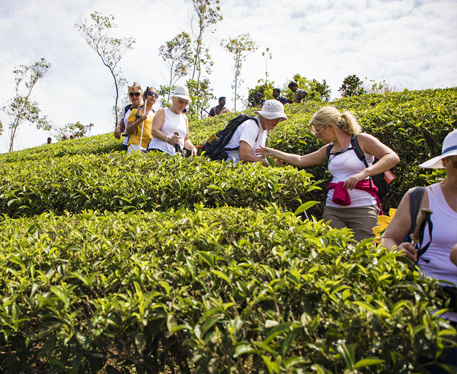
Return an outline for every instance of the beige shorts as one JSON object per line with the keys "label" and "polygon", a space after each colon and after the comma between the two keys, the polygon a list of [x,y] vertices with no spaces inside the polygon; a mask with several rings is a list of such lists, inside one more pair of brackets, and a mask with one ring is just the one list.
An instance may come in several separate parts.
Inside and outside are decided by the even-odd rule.
{"label": "beige shorts", "polygon": [[367,238],[373,238],[374,236],[372,229],[378,225],[377,218],[380,211],[378,206],[359,207],[347,208],[335,208],[326,206],[324,209],[323,217],[325,221],[330,221],[329,224],[331,227],[339,229],[347,227],[351,229],[354,233],[354,238],[357,242]]}

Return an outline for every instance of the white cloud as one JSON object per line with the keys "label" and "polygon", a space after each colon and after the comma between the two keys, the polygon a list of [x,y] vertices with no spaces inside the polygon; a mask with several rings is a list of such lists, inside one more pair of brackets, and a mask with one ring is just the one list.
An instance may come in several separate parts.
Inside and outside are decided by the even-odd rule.
{"label": "white cloud", "polygon": [[[215,96],[225,95],[231,105],[233,76],[231,56],[219,46],[222,39],[248,33],[259,46],[258,52],[250,55],[243,68],[240,91],[243,96],[265,76],[265,59],[260,54],[267,46],[274,57],[268,62],[269,78],[281,87],[296,73],[321,81],[325,78],[332,89],[333,98],[338,96],[338,89],[347,75],[356,74],[362,79],[386,80],[399,88],[419,89],[447,87],[457,85],[457,41],[457,6],[454,0],[424,1],[402,0],[312,0],[259,1],[255,0],[221,0],[221,10],[224,20],[217,25],[215,33],[207,35],[206,42],[215,61],[211,78]],[[4,105],[14,94],[14,67],[21,64],[31,64],[43,56],[53,64],[52,72],[38,83],[33,97],[55,125],[62,126],[70,122],[95,123],[93,133],[105,133],[112,130],[112,78],[95,53],[88,46],[74,27],[82,13],[87,19],[92,11],[114,15],[117,28],[114,34],[120,37],[134,37],[137,42],[134,50],[127,53],[120,64],[128,82],[139,81],[143,86],[152,85],[156,87],[166,84],[168,72],[158,53],[158,47],[182,31],[190,32],[189,19],[192,4],[190,0],[138,0],[132,3],[108,0],[81,0],[77,2],[63,2],[59,0],[23,1],[2,0],[0,7],[0,39],[2,54],[0,73],[2,88],[0,92],[0,105]],[[48,133],[34,130],[32,126],[21,129],[15,149],[44,143]],[[6,135],[0,137],[0,153],[7,150]],[[0,117],[6,126],[7,119],[1,112]]]}

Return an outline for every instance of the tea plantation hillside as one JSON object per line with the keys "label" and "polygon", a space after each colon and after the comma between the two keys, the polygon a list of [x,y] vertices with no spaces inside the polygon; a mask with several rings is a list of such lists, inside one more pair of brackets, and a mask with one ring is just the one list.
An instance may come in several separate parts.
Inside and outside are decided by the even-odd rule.
{"label": "tea plantation hillside", "polygon": [[[457,341],[456,329],[438,317],[446,308],[436,281],[424,278],[400,256],[375,246],[371,240],[355,243],[349,230],[334,230],[319,219],[328,175],[324,166],[301,170],[291,167],[266,168],[259,165],[240,165],[212,162],[203,157],[181,158],[148,153],[130,155],[120,152],[120,141],[107,134],[0,155],[0,291],[0,372],[14,373],[426,373],[433,361]],[[365,130],[379,138],[400,154],[401,162],[393,171],[397,178],[383,204],[385,210],[396,205],[410,186],[428,184],[442,177],[442,173],[419,170],[417,165],[440,152],[443,138],[457,126],[457,88],[372,95],[335,100],[331,105],[353,111]],[[280,124],[270,135],[269,146],[303,155],[322,146],[306,125],[323,103],[310,102],[285,106],[289,120]],[[200,144],[236,114],[229,114],[192,123],[189,128],[193,144]]]}

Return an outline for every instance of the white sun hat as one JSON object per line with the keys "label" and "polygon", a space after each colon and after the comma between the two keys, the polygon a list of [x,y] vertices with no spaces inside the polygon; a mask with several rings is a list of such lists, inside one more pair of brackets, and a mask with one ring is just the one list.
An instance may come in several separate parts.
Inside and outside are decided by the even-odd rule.
{"label": "white sun hat", "polygon": [[443,143],[441,155],[433,158],[423,163],[419,166],[423,168],[444,168],[441,161],[444,158],[451,156],[457,156],[457,130],[454,130],[446,136]]}
{"label": "white sun hat", "polygon": [[282,120],[286,120],[288,119],[284,112],[284,105],[280,102],[277,100],[273,99],[271,100],[267,100],[263,105],[260,111],[253,112],[267,119],[274,119],[281,118]]}
{"label": "white sun hat", "polygon": [[189,98],[189,93],[187,87],[183,86],[177,86],[174,91],[171,95],[171,97],[176,97],[181,98],[190,102],[192,101],[190,97]]}

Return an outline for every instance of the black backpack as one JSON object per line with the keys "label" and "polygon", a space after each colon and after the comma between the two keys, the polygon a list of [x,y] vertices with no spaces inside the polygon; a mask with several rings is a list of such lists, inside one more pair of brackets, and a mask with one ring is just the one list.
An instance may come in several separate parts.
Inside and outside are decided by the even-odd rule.
{"label": "black backpack", "polygon": [[[378,174],[371,177],[370,178],[378,189],[378,195],[381,199],[386,195],[389,189],[389,185],[384,176],[385,172]],[[351,147],[346,150],[353,149],[359,159],[364,163],[366,167],[369,167],[365,156],[359,145],[357,137],[354,133],[351,138]],[[327,158],[329,158],[331,154],[331,149],[333,148],[333,144],[330,144],[326,150]],[[379,160],[376,157],[373,163],[375,163]]]}
{"label": "black backpack", "polygon": [[199,149],[199,154],[205,153],[205,155],[213,160],[220,160],[218,161],[226,160],[228,157],[227,151],[239,149],[239,146],[234,148],[226,148],[227,143],[228,144],[237,128],[243,123],[248,120],[255,120],[258,126],[258,122],[255,117],[251,117],[245,114],[242,114],[237,117],[231,120],[223,130],[219,131],[211,136]]}

